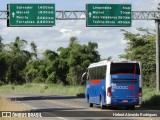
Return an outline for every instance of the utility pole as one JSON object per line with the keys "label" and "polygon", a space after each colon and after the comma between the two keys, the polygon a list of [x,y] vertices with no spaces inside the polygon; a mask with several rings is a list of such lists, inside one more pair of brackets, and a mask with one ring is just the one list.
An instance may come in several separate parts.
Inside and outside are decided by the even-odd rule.
{"label": "utility pole", "polygon": [[[160,19],[156,19],[158,20],[155,20],[156,24],[156,87],[157,91],[160,91]],[[158,7],[157,9],[160,10],[160,4],[159,2]]]}
{"label": "utility pole", "polygon": [[156,24],[156,87],[157,91],[160,91],[160,62],[159,64],[160,60],[160,20],[155,20]]}

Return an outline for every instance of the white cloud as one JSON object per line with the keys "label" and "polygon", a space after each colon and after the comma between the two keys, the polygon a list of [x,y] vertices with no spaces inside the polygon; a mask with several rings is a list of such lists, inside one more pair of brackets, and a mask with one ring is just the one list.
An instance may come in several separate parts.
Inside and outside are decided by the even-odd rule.
{"label": "white cloud", "polygon": [[81,31],[79,30],[75,30],[65,29],[61,28],[63,29],[60,29],[60,31],[63,35],[62,34],[61,39],[66,38],[72,37],[73,36],[77,36],[78,37],[80,35]]}

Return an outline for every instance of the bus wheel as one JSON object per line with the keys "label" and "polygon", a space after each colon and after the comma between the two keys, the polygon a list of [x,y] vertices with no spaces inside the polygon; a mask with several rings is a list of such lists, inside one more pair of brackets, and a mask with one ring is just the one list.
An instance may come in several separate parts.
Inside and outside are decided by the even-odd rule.
{"label": "bus wheel", "polygon": [[89,107],[93,107],[93,103],[89,103]]}
{"label": "bus wheel", "polygon": [[103,104],[101,97],[100,98],[100,105],[101,109],[104,109],[105,107]]}
{"label": "bus wheel", "polygon": [[135,106],[133,105],[129,106],[124,107],[127,109],[125,110],[134,110],[135,108]]}

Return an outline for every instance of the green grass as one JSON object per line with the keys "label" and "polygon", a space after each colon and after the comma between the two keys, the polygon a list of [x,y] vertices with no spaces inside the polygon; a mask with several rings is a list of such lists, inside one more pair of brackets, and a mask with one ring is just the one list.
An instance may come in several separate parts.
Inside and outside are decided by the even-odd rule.
{"label": "green grass", "polygon": [[[50,85],[34,83],[27,83],[29,84],[19,85],[6,85],[0,86],[0,93],[37,93],[52,94],[69,95],[76,95],[80,97],[84,97],[85,87],[86,86],[66,86],[51,84]],[[156,90],[152,88],[147,87],[143,87],[142,92],[143,90],[142,102],[142,106],[147,107],[151,107],[155,106],[160,108],[160,92],[156,92]]]}
{"label": "green grass", "polygon": [[142,106],[149,107],[155,107],[160,108],[160,92],[157,92],[155,89],[147,87],[143,87],[142,91],[143,89],[143,93],[142,96],[143,94],[142,99]]}
{"label": "green grass", "polygon": [[66,86],[51,84],[50,85],[35,83],[27,83],[29,84],[19,85],[6,85],[0,86],[0,93],[40,93],[55,94],[70,95],[75,95],[79,94],[84,93],[85,89],[85,86]]}

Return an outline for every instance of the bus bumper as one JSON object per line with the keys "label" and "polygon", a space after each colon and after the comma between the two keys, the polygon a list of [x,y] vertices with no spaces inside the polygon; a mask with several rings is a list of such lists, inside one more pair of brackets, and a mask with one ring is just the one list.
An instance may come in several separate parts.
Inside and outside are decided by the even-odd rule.
{"label": "bus bumper", "polygon": [[139,98],[127,99],[122,99],[112,98],[111,101],[111,105],[139,105]]}

